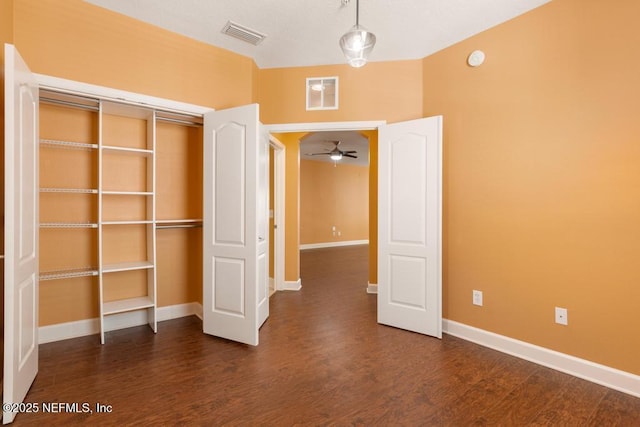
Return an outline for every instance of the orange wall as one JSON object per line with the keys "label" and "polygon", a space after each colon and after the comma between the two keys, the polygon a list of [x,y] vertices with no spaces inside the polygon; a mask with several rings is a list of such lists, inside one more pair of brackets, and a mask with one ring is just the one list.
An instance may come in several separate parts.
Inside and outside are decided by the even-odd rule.
{"label": "orange wall", "polygon": [[[2,48],[0,54],[0,60],[2,60],[2,65],[4,65],[4,43],[13,43],[13,0],[0,0],[0,43],[2,44]],[[0,108],[4,108],[3,106]]]}
{"label": "orange wall", "polygon": [[[0,101],[0,141],[4,142],[4,63],[4,43],[13,43],[13,1],[5,0],[0,0]],[[0,211],[2,214],[2,226],[0,232],[0,243],[2,243],[2,253],[4,253],[4,197],[0,198]],[[4,165],[4,147],[0,152],[0,164]],[[0,177],[0,188],[4,189],[4,172]],[[5,191],[0,191],[3,197]]]}
{"label": "orange wall", "polygon": [[80,0],[21,0],[14,3],[15,20],[14,25],[15,34],[14,43],[32,71],[43,74],[212,107],[218,109],[252,103],[256,94],[257,69],[252,59],[181,36],[87,3]]}
{"label": "orange wall", "polygon": [[[13,43],[13,0],[0,0],[0,83],[0,94],[1,98],[0,107],[0,129],[1,133],[0,140],[4,142],[4,58],[4,43]],[[4,150],[1,150],[0,159],[4,165]],[[4,174],[1,174],[0,181],[4,189]],[[4,203],[2,200],[2,206],[0,209],[4,209]],[[4,227],[2,227],[2,233],[4,233]]]}
{"label": "orange wall", "polygon": [[[300,160],[300,243],[303,245],[368,239],[369,225],[368,215],[369,209],[369,167],[342,163],[335,165],[333,163],[310,160]],[[331,228],[335,226],[335,235]]]}
{"label": "orange wall", "polygon": [[[640,59],[633,51],[640,43],[640,30],[637,24],[640,8],[639,1],[558,0],[424,59],[424,116],[444,115],[444,317],[640,375],[640,314],[640,119]],[[476,48],[486,52],[486,63],[477,69],[465,65],[466,56]],[[554,306],[567,307],[569,327],[554,324]],[[484,307],[476,307],[471,304],[472,289],[484,290]]]}
{"label": "orange wall", "polygon": [[[422,62],[418,60],[372,63],[362,68],[354,68],[344,65],[268,69],[260,70],[259,76],[258,101],[261,106],[261,120],[266,124],[370,120],[386,120],[390,122],[413,119],[422,117]],[[328,77],[339,76],[339,110],[306,111],[306,77]]]}

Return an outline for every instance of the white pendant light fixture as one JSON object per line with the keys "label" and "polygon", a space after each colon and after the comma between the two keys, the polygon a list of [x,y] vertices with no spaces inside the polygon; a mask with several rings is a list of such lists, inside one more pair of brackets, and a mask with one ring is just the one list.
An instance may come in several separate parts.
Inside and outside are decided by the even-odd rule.
{"label": "white pendant light fixture", "polygon": [[359,0],[356,0],[356,24],[346,33],[340,38],[340,46],[349,64],[353,67],[362,67],[367,63],[367,59],[375,44],[376,40],[376,36],[365,28],[359,25]]}

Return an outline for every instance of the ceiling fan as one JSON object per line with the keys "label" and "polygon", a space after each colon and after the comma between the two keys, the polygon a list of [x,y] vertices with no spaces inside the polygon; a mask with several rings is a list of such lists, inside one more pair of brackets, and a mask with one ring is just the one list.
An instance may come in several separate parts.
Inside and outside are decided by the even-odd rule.
{"label": "ceiling fan", "polygon": [[335,144],[335,147],[331,151],[320,153],[309,153],[308,155],[312,156],[323,155],[329,155],[331,159],[336,161],[340,160],[344,157],[357,158],[355,150],[343,151],[338,148],[340,141],[335,140],[333,141],[326,141]]}

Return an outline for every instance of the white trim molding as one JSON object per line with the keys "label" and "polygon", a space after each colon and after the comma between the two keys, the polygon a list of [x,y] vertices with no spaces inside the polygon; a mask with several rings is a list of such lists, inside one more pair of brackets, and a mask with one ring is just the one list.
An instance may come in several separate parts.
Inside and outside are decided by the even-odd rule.
{"label": "white trim molding", "polygon": [[369,240],[363,240],[342,241],[334,242],[329,242],[310,244],[302,244],[298,247],[301,250],[315,249],[324,248],[338,247],[345,246],[364,245],[369,244]]}
{"label": "white trim molding", "polygon": [[443,318],[443,332],[447,334],[527,360],[534,363],[554,369],[597,384],[635,396],[640,398],[640,376],[572,356],[542,347],[453,321]]}
{"label": "white trim molding", "polygon": [[303,132],[326,131],[339,131],[362,130],[367,130],[376,129],[380,126],[386,124],[386,120],[376,120],[374,121],[355,121],[333,122],[294,123],[276,124],[265,125],[269,132],[276,133]]}
{"label": "white trim molding", "polygon": [[137,93],[80,82],[47,75],[34,73],[39,86],[43,89],[51,89],[60,92],[64,92],[82,96],[99,97],[103,99],[123,103],[138,105],[144,105],[176,112],[176,113],[202,115],[209,111],[213,111],[213,108],[145,95]]}
{"label": "white trim molding", "polygon": [[368,283],[367,289],[367,293],[370,294],[377,294],[378,292],[378,285],[376,284]]}
{"label": "white trim molding", "polygon": [[270,145],[274,156],[274,177],[274,194],[272,195],[274,203],[274,243],[274,277],[275,281],[274,290],[278,290],[284,281],[285,261],[285,191],[286,173],[285,166],[286,146],[271,134],[269,136]]}
{"label": "white trim molding", "polygon": [[276,290],[281,291],[299,291],[302,287],[301,282],[301,278],[300,278],[296,281],[286,281],[284,282],[282,287]]}
{"label": "white trim molding", "polygon": [[[78,321],[68,322],[39,327],[39,344],[92,335],[100,333],[99,318],[93,318]],[[148,321],[146,310],[135,311],[115,314],[105,318],[105,331],[110,331],[137,326],[146,325]],[[157,321],[169,320],[194,315],[202,319],[202,305],[193,301],[192,303],[181,304],[157,308]]]}
{"label": "white trim molding", "polygon": [[157,308],[157,320],[160,321],[170,320],[188,316],[195,315],[200,318],[202,318],[202,304],[195,302],[191,302],[193,303],[179,304],[170,306],[160,307]]}
{"label": "white trim molding", "polygon": [[[191,303],[192,306],[194,311],[192,314],[199,318],[201,321],[203,318],[203,308],[202,304],[194,302],[195,303]],[[162,319],[165,320],[170,320],[168,319]]]}

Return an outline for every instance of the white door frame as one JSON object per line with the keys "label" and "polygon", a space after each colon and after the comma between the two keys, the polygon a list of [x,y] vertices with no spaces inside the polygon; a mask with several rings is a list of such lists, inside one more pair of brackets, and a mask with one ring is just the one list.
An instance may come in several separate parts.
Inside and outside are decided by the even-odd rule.
{"label": "white door frame", "polygon": [[348,131],[369,130],[378,129],[378,127],[387,123],[386,120],[376,120],[374,121],[354,121],[332,122],[291,123],[285,124],[278,124],[264,125],[267,130],[272,133],[312,132],[327,131]]}
{"label": "white door frame", "polygon": [[[310,132],[335,131],[349,131],[376,130],[387,122],[383,120],[375,121],[355,121],[333,122],[294,123],[265,125],[264,126],[270,134],[277,133]],[[284,151],[282,151],[282,178],[280,181],[282,184],[281,194],[284,194]],[[283,265],[282,270],[284,273],[284,246],[283,244],[281,257],[279,257],[278,262],[282,261]],[[284,227],[280,227],[283,234],[281,241],[284,242]],[[298,261],[299,263],[300,247],[297,248]],[[300,207],[300,202],[298,197],[298,204],[297,208],[299,213]],[[284,215],[284,198],[281,211]],[[282,283],[283,287],[278,289],[284,289],[284,277]],[[280,223],[284,225],[284,217]]]}
{"label": "white door frame", "polygon": [[284,261],[285,253],[284,249],[285,227],[285,161],[286,146],[271,134],[269,136],[270,147],[274,150],[274,196],[274,223],[276,227],[274,231],[274,278],[275,284],[274,288],[276,291],[284,289]]}
{"label": "white door frame", "polygon": [[96,85],[71,80],[40,74],[34,73],[40,89],[48,89],[83,96],[98,97],[104,100],[110,100],[114,102],[137,105],[142,105],[153,108],[157,108],[178,113],[200,116],[209,111],[213,111],[213,108],[162,98]]}

